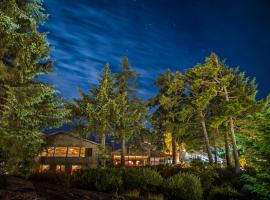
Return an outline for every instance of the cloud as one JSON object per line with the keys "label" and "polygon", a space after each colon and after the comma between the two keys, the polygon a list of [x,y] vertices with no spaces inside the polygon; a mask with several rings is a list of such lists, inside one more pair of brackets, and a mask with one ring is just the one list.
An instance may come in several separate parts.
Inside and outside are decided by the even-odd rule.
{"label": "cloud", "polygon": [[155,94],[156,90],[153,84],[156,77],[167,69],[183,71],[199,62],[203,62],[205,57],[213,51],[217,52],[222,58],[227,58],[229,64],[233,66],[241,65],[243,70],[247,71],[250,76],[257,76],[264,96],[269,89],[270,81],[265,73],[266,67],[270,65],[269,53],[270,47],[270,29],[268,25],[270,17],[265,4],[245,3],[230,1],[207,1],[203,2],[197,1],[179,1],[175,0],[167,1],[163,0],[143,1],[114,0],[113,3],[105,0],[79,0],[75,1],[57,0],[46,0],[45,5],[46,9],[50,16],[42,30],[50,32],[48,39],[53,48],[52,57],[55,61],[55,73],[41,79],[56,84],[62,95],[69,99],[79,96],[75,88],[81,87],[85,91],[88,87],[88,82],[97,83],[99,73],[106,63],[110,63],[113,72],[119,72],[121,68],[121,56],[128,56],[131,63],[135,70],[141,75],[138,80],[139,84],[139,94],[146,99]]}

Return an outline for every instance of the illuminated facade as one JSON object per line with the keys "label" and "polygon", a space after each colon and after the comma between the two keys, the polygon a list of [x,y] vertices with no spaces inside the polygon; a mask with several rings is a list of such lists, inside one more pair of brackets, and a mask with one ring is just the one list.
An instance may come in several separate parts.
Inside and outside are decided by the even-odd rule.
{"label": "illuminated facade", "polygon": [[[138,166],[149,166],[167,164],[169,161],[170,157],[156,152],[148,153],[148,155],[146,154],[141,154],[139,153],[137,154],[133,152],[130,154],[125,155],[125,166],[131,166],[129,167]],[[119,150],[112,152],[112,157],[113,165],[116,166],[120,166],[121,162],[121,151]]]}
{"label": "illuminated facade", "polygon": [[46,134],[45,139],[47,147],[39,156],[39,171],[44,172],[44,171],[61,172],[71,173],[78,170],[88,168],[93,168],[97,167],[97,157],[99,149],[99,144],[94,142],[76,137],[68,133],[62,132],[58,132],[53,134],[47,135]]}
{"label": "illuminated facade", "polygon": [[[138,156],[132,155],[129,155],[125,156],[125,166],[144,166],[149,165],[149,157],[144,155],[136,155]],[[114,166],[120,166],[121,160],[121,156],[119,155],[113,155],[113,162]]]}

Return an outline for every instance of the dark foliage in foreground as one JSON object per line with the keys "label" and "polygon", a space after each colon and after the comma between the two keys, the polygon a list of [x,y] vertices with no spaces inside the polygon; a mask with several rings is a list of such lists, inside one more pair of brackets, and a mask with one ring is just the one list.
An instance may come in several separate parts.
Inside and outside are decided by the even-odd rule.
{"label": "dark foliage in foreground", "polygon": [[166,199],[211,199],[209,200],[218,199],[255,199],[265,199],[269,198],[269,187],[270,181],[269,176],[260,174],[248,174],[251,170],[244,171],[241,175],[236,175],[233,169],[227,169],[213,166],[206,164],[201,164],[197,163],[187,168],[175,165],[167,166],[161,166],[142,168],[128,168],[124,169],[120,168],[92,169],[80,171],[71,175],[50,173],[38,173],[31,176],[32,179],[54,183],[68,187],[84,189],[96,191],[111,192],[124,195],[129,191],[139,191],[141,198],[150,193],[154,193],[159,194],[161,191]]}
{"label": "dark foliage in foreground", "polygon": [[4,188],[6,185],[7,184],[6,175],[0,174],[0,189]]}

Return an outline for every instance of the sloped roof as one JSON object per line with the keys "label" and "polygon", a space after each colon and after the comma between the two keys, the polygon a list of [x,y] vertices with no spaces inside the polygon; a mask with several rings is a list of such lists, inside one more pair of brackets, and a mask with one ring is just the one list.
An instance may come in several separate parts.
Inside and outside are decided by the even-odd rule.
{"label": "sloped roof", "polygon": [[45,134],[43,133],[44,136],[47,137],[53,136],[61,134],[64,134],[75,138],[80,140],[84,140],[83,141],[91,143],[95,145],[100,145],[100,144],[93,141],[78,137],[69,132],[61,131],[57,131],[49,134]]}

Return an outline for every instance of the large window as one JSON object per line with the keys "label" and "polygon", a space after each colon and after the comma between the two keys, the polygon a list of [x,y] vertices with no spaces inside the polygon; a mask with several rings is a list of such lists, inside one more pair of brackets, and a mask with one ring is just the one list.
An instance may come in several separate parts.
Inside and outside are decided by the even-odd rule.
{"label": "large window", "polygon": [[90,148],[85,149],[84,147],[49,147],[49,148],[43,151],[40,155],[40,156],[57,157],[79,157],[92,156],[92,149]]}
{"label": "large window", "polygon": [[55,147],[55,151],[54,156],[57,157],[66,157],[67,155],[67,147]]}

